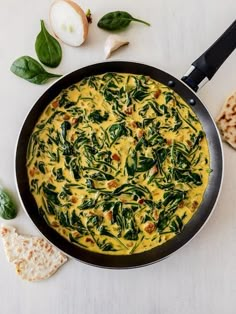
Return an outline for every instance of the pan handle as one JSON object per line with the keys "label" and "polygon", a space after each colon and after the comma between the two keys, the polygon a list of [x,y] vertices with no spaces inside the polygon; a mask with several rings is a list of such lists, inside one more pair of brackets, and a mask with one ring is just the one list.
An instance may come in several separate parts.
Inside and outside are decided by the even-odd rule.
{"label": "pan handle", "polygon": [[233,51],[236,47],[236,19],[225,32],[216,40],[212,46],[208,49],[196,60],[192,64],[190,68],[182,78],[182,82],[183,81],[191,88],[196,91],[201,87],[209,80],[211,79],[220,67]]}

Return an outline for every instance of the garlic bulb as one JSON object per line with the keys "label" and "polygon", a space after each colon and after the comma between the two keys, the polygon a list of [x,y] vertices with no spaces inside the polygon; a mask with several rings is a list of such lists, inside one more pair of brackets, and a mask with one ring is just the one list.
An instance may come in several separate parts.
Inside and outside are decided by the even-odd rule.
{"label": "garlic bulb", "polygon": [[125,45],[129,44],[129,42],[120,36],[118,35],[109,35],[107,39],[106,40],[104,48],[105,56],[106,59],[110,57],[112,52],[116,50]]}

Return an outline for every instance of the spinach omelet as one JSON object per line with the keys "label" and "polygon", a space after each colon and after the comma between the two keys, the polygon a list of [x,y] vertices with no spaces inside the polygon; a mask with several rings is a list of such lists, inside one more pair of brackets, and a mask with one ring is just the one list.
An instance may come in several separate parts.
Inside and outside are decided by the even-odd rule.
{"label": "spinach omelet", "polygon": [[142,252],[161,245],[181,232],[201,203],[207,186],[210,169],[208,144],[201,124],[195,114],[185,101],[170,88],[146,76],[140,75],[116,73],[107,73],[88,77],[64,90],[48,105],[38,120],[28,144],[27,165],[30,189],[38,206],[39,213],[43,216],[48,224],[69,241],[88,250],[108,254],[124,255]]}

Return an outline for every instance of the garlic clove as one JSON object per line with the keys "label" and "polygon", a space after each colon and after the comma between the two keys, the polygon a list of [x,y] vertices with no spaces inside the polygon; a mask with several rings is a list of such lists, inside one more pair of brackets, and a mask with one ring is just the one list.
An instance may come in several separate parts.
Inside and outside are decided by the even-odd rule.
{"label": "garlic clove", "polygon": [[107,39],[106,40],[104,48],[105,56],[106,60],[107,59],[111,56],[112,52],[113,52],[123,46],[129,44],[129,41],[125,40],[125,39],[118,35],[109,35]]}

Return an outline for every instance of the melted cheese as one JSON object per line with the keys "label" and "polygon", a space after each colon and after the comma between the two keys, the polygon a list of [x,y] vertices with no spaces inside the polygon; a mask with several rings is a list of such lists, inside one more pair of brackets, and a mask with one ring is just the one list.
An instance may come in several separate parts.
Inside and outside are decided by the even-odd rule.
{"label": "melted cheese", "polygon": [[208,145],[200,122],[192,110],[183,99],[166,86],[148,77],[130,74],[108,73],[87,78],[63,91],[48,105],[37,122],[28,146],[28,175],[32,193],[40,211],[44,216],[48,224],[69,241],[86,249],[100,253],[121,255],[139,253],[161,245],[178,234],[190,219],[201,203],[208,182],[209,170],[209,156]]}

